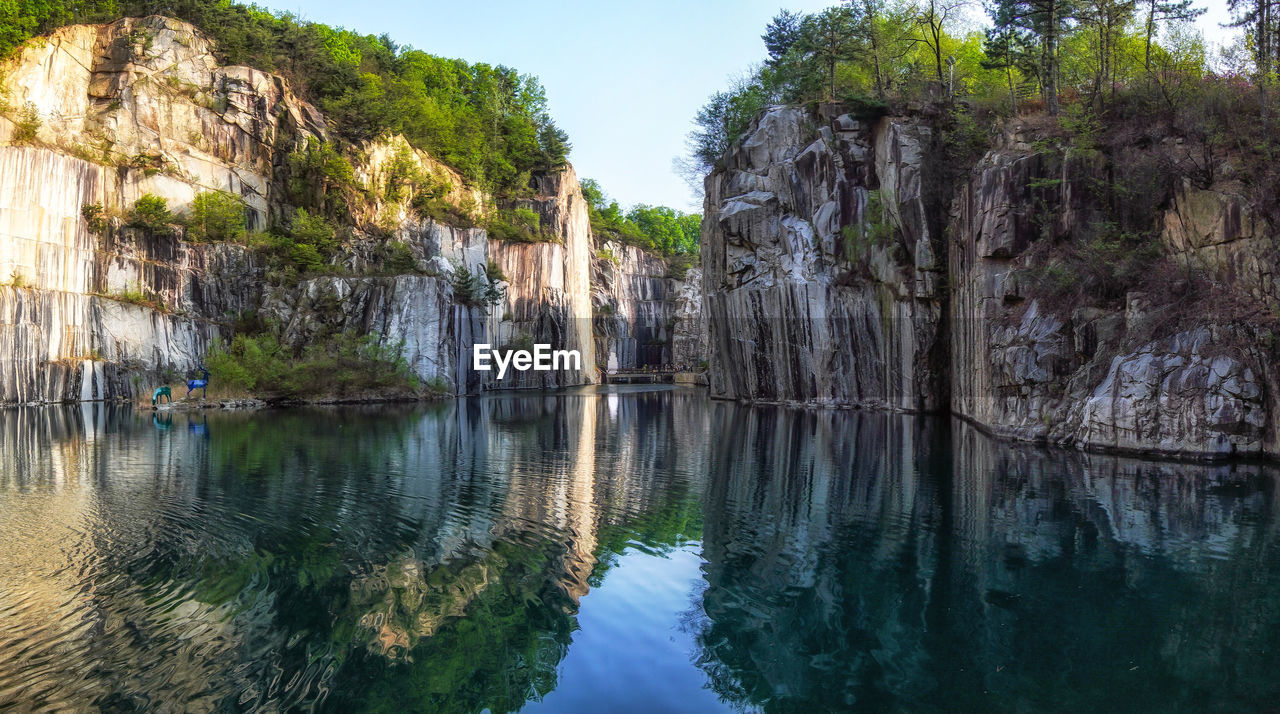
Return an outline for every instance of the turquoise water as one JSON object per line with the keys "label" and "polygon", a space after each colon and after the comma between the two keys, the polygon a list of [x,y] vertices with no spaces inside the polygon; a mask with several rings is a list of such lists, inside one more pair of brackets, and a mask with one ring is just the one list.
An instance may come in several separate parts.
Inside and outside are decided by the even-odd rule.
{"label": "turquoise water", "polygon": [[0,410],[0,708],[72,711],[844,711],[1247,711],[1272,709],[1280,696],[1280,561],[1273,467],[1257,464],[1195,465],[1009,446],[950,419],[747,407],[710,401],[698,391],[666,388],[614,388],[563,393],[475,398],[425,407],[351,408],[153,416],[99,406]]}

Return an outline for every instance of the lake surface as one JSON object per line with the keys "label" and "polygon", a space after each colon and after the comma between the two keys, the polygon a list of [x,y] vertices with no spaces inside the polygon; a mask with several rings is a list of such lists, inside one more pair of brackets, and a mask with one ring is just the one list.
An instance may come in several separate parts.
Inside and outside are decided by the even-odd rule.
{"label": "lake surface", "polygon": [[747,407],[712,401],[693,389],[617,388],[549,394],[473,398],[432,406],[152,415],[98,405],[0,411],[0,710],[215,711],[813,711],[1247,711],[1273,708],[1280,702],[1280,536],[1273,467],[1255,464],[1193,465],[1009,446],[950,419]]}

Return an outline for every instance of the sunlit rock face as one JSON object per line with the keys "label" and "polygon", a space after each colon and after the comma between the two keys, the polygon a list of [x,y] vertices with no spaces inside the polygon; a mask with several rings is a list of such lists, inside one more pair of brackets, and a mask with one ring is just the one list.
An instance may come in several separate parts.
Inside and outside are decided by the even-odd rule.
{"label": "sunlit rock face", "polygon": [[[218,67],[209,41],[190,24],[155,16],[124,19],[108,25],[78,25],[59,29],[43,40],[29,43],[5,79],[11,104],[18,107],[30,102],[41,116],[37,142],[64,152],[109,165],[144,165],[151,170],[125,172],[120,186],[105,187],[100,198],[108,208],[123,208],[147,191],[169,198],[171,208],[182,209],[199,190],[222,189],[243,196],[262,222],[276,196],[270,183],[281,152],[310,137],[325,137],[323,118],[315,108],[295,98],[280,77],[246,67]],[[14,125],[0,119],[0,139],[10,139]]]}
{"label": "sunlit rock face", "polygon": [[732,399],[926,411],[946,408],[946,384],[943,271],[946,263],[935,200],[930,188],[932,129],[912,120],[885,118],[871,126],[846,115],[823,121],[798,108],[780,107],[765,111],[707,179],[703,222],[702,273],[712,395]]}
{"label": "sunlit rock face", "polygon": [[1228,298],[1200,314],[1178,317],[1178,300],[1131,292],[1114,308],[1049,305],[1033,271],[1044,266],[1045,248],[1065,237],[1084,242],[1096,233],[1102,212],[1096,196],[1084,187],[1104,181],[1100,166],[1036,150],[1033,130],[1013,124],[958,188],[950,222],[951,341],[954,411],[1003,436],[1081,446],[1193,456],[1278,454],[1275,360],[1257,326],[1266,322],[1256,318],[1277,307],[1274,249],[1264,248],[1268,229],[1230,185],[1202,191],[1185,184],[1174,191],[1167,207],[1151,217],[1161,227],[1160,244],[1179,269],[1172,282],[1193,274],[1208,276]]}
{"label": "sunlit rock face", "polygon": [[[171,237],[147,237],[130,230],[114,230],[103,236],[91,234],[80,214],[82,205],[103,202],[134,190],[120,171],[42,147],[0,146],[0,176],[6,189],[0,192],[0,274],[9,287],[0,288],[0,355],[0,402],[33,402],[112,398],[137,393],[128,375],[158,379],[164,372],[191,369],[220,330],[218,322],[256,304],[253,262],[243,248],[230,245],[190,245]],[[108,298],[128,291],[152,294],[166,309],[156,310]]]}
{"label": "sunlit rock face", "polygon": [[[285,338],[291,345],[304,346],[314,335],[334,329],[378,334],[384,342],[398,346],[412,370],[423,380],[441,380],[459,394],[498,389],[551,388],[591,383],[598,380],[591,332],[589,287],[587,265],[590,259],[590,227],[585,203],[571,166],[561,172],[540,180],[533,204],[541,214],[544,227],[559,240],[540,243],[511,243],[489,239],[482,228],[456,228],[402,213],[395,218],[416,260],[435,274],[380,277],[317,277],[302,282],[296,289],[271,288],[263,302],[267,314],[285,324]],[[552,350],[577,350],[581,356],[580,369],[517,372],[511,369],[500,381],[495,371],[479,372],[472,369],[473,347],[481,343],[496,348],[518,345],[526,349],[534,343],[550,345]],[[485,271],[491,262],[503,272],[503,297],[496,305],[468,306],[457,301],[448,272],[461,265],[473,273]],[[376,260],[353,253],[353,262],[374,264]],[[422,159],[424,169],[442,170],[427,159]]]}
{"label": "sunlit rock face", "polygon": [[[458,391],[580,384],[596,380],[590,304],[590,228],[587,209],[572,168],[537,178],[532,205],[557,243],[511,245],[489,240],[484,228],[452,227],[418,215],[407,200],[393,200],[396,168],[408,168],[448,186],[443,198],[480,216],[486,198],[448,167],[394,135],[360,147],[354,167],[357,181],[369,189],[370,202],[353,208],[356,233],[335,259],[337,267],[358,277],[323,277],[283,287],[268,278],[250,251],[234,245],[192,245],[175,236],[150,236],[113,222],[106,231],[91,232],[80,210],[95,203],[118,216],[143,194],[159,195],[175,213],[183,214],[201,191],[226,190],[245,199],[249,228],[261,230],[290,219],[287,155],[312,140],[326,139],[325,119],[314,107],[295,97],[282,78],[247,67],[218,67],[209,40],[187,23],[149,16],[98,26],[71,26],[28,44],[6,73],[7,102],[34,108],[41,121],[34,141],[15,143],[16,124],[0,117],[0,284],[0,341],[0,404],[134,397],[199,365],[214,338],[231,336],[231,326],[239,315],[260,312],[286,325],[285,340],[299,347],[324,327],[377,333],[384,342],[399,345],[416,376]],[[582,353],[582,370],[512,376],[501,382],[469,370],[473,343],[507,344],[521,337]],[[508,275],[504,302],[483,308],[462,305],[448,277],[456,265],[483,272],[492,260]],[[383,239],[384,235],[407,246],[421,273],[380,278]],[[120,300],[125,294],[150,296],[144,305]]]}
{"label": "sunlit rock face", "polygon": [[510,373],[496,388],[557,387],[598,381],[591,319],[590,268],[592,246],[588,208],[572,166],[562,171],[535,179],[535,196],[529,206],[539,214],[543,230],[556,237],[556,242],[526,243],[490,242],[490,258],[501,270],[506,279],[505,299],[491,309],[491,316],[499,322],[492,333],[494,346],[534,342],[551,345],[554,350],[577,350],[581,357],[581,370]]}
{"label": "sunlit rock face", "polygon": [[[36,140],[29,146],[12,145],[14,124],[0,119],[0,199],[0,275],[14,287],[0,289],[0,364],[0,402],[36,402],[127,397],[145,391],[145,384],[194,367],[227,320],[257,305],[259,292],[252,257],[242,248],[229,245],[192,245],[167,236],[151,237],[120,228],[92,234],[80,214],[83,206],[96,203],[120,212],[145,193],[160,195],[173,209],[184,210],[198,191],[228,190],[246,199],[251,225],[262,227],[279,196],[272,184],[272,167],[294,141],[324,135],[322,119],[314,109],[293,97],[280,79],[251,69],[216,67],[208,42],[186,23],[153,17],[123,20],[109,25],[64,27],[45,40],[28,44],[5,77],[11,104],[33,106],[41,118]],[[162,310],[111,299],[125,292],[151,295]]]}

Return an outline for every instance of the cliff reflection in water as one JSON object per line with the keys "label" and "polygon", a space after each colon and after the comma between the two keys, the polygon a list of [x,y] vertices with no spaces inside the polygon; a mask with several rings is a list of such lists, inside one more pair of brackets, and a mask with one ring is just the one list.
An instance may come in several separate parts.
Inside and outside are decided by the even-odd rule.
{"label": "cliff reflection in water", "polygon": [[1013,447],[989,439],[963,422],[883,415],[744,410],[715,405],[716,421],[743,435],[745,444],[713,450],[704,545],[707,583],[698,620],[699,662],[725,700],[782,712],[857,708],[950,711],[1237,711],[1271,706],[1280,690],[1274,674],[1280,663],[1280,570],[1274,516],[1274,469],[1257,465],[1174,464],[1076,452]]}
{"label": "cliff reflection in water", "polygon": [[[1269,705],[1279,693],[1280,608],[1272,468],[1255,465],[1189,465],[1007,446],[945,419],[744,407],[683,390],[624,390],[470,399],[428,408],[331,409],[156,418],[98,407],[0,411],[0,705],[18,702],[54,709],[179,707],[188,710],[275,710],[316,703],[329,710],[510,711],[578,685],[568,659],[577,656],[637,711],[653,698],[653,679],[635,675],[665,667],[695,667],[723,706],[775,711],[865,708],[923,710],[1237,710]],[[691,650],[677,663],[656,651],[626,651],[631,671],[592,669],[594,638],[576,638],[582,608],[606,607],[613,569],[635,567],[637,556],[673,580],[677,552],[701,556],[702,582],[670,582],[689,591],[688,607],[665,626]],[[637,589],[595,622],[622,648],[632,628],[655,626],[640,615],[649,596]]]}

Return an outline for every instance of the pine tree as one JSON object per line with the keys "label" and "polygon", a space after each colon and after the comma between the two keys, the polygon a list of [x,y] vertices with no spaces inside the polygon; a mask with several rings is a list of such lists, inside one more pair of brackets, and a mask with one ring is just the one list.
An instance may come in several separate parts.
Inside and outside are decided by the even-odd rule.
{"label": "pine tree", "polygon": [[545,170],[551,171],[563,168],[567,162],[567,156],[571,148],[568,135],[549,119],[545,119],[538,133],[538,142],[542,157]]}
{"label": "pine tree", "polygon": [[1146,10],[1145,31],[1145,68],[1149,73],[1151,61],[1151,48],[1158,23],[1165,21],[1188,21],[1193,20],[1204,14],[1207,10],[1203,8],[1196,8],[1192,6],[1192,0],[1142,0]]}
{"label": "pine tree", "polygon": [[1030,32],[1038,39],[1040,47],[1040,61],[1041,89],[1047,109],[1052,116],[1058,114],[1058,73],[1059,69],[1058,50],[1061,39],[1069,29],[1077,14],[1076,3],[1072,0],[997,0],[991,6],[990,11],[996,31],[1006,27],[1018,28]]}
{"label": "pine tree", "polygon": [[1277,4],[1277,0],[1229,0],[1228,5],[1230,11],[1237,16],[1232,26],[1249,28],[1254,36],[1254,56],[1259,86],[1264,88],[1270,82],[1274,69],[1276,54],[1276,40]]}
{"label": "pine tree", "polygon": [[1013,113],[1017,114],[1017,100],[1014,73],[1015,69],[1024,74],[1036,75],[1037,67],[1032,46],[1026,32],[1008,24],[998,24],[986,31],[983,47],[985,58],[981,61],[982,68],[1005,70],[1011,104]]}
{"label": "pine tree", "polygon": [[856,54],[859,37],[859,28],[855,21],[855,17],[848,7],[839,6],[829,8],[818,14],[807,17],[803,29],[802,37],[797,46],[816,61],[823,71],[829,88],[826,99],[834,99],[836,91],[836,81],[835,72],[837,63],[851,58]]}
{"label": "pine tree", "polygon": [[769,63],[776,66],[801,37],[801,14],[784,9],[782,9],[774,17],[766,28],[766,32],[761,36],[769,55]]}

